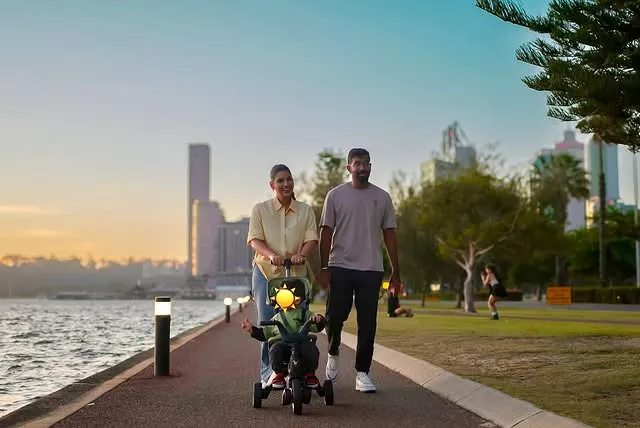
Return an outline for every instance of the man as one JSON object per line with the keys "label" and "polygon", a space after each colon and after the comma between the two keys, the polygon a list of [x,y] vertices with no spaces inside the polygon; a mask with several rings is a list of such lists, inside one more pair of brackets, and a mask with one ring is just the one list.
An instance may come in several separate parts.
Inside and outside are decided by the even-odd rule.
{"label": "man", "polygon": [[326,369],[326,379],[335,380],[338,374],[338,363],[340,340],[343,323],[347,320],[354,300],[357,313],[358,339],[356,354],[356,390],[363,392],[375,392],[376,388],[369,376],[373,354],[377,322],[377,309],[380,288],[383,280],[383,262],[380,235],[382,230],[384,241],[393,269],[389,282],[397,290],[401,289],[395,230],[396,226],[395,212],[390,194],[369,182],[371,166],[368,150],[356,147],[349,152],[347,169],[351,175],[351,181],[340,185],[328,192],[322,211],[320,245],[321,270],[318,276],[319,285],[324,289],[329,288],[326,311],[329,354]]}

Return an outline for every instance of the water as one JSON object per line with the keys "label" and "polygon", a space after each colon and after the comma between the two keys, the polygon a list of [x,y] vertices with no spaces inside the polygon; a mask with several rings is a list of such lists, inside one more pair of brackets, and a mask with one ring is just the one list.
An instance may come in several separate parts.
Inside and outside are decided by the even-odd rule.
{"label": "water", "polygon": [[[145,300],[121,301],[78,301],[26,300],[0,300],[0,417],[54,391],[101,371],[153,346],[154,338],[153,301]],[[224,305],[219,301],[191,301],[179,300],[172,303],[171,337],[203,324],[224,313]]]}

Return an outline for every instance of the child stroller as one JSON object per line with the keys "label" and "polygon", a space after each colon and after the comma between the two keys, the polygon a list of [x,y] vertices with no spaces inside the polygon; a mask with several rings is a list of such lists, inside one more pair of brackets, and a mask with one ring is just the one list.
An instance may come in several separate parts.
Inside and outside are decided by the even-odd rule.
{"label": "child stroller", "polygon": [[[283,342],[291,346],[291,354],[288,366],[288,373],[286,379],[286,385],[282,392],[281,405],[287,405],[292,404],[293,414],[301,415],[303,405],[311,402],[313,389],[308,386],[304,379],[304,363],[301,358],[299,350],[300,344],[309,340],[316,344],[317,336],[308,332],[312,321],[308,318],[297,333],[289,333],[285,327],[278,321],[261,321],[259,326],[276,326],[280,332]],[[299,286],[304,285],[302,306],[308,305],[311,285],[307,277],[291,277],[291,259],[286,259],[285,264],[285,277],[271,279],[268,284],[267,303],[276,306],[276,313],[279,309],[276,304],[276,294],[281,288],[283,284],[294,282]],[[267,399],[273,388],[270,384],[263,388],[261,382],[254,383],[253,408],[262,408],[262,399]],[[318,395],[324,398],[325,404],[329,406],[334,403],[333,386],[331,380],[326,380],[315,388]]]}

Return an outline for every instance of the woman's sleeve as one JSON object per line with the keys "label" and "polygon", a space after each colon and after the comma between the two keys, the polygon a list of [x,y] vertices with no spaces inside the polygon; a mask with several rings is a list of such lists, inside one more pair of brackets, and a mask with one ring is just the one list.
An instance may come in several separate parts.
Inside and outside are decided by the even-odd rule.
{"label": "woman's sleeve", "polygon": [[311,241],[315,241],[319,240],[317,230],[317,226],[315,214],[312,208],[308,207],[307,211],[307,215],[304,240],[304,243]]}
{"label": "woman's sleeve", "polygon": [[252,210],[250,217],[249,224],[249,228],[247,240],[247,244],[250,245],[251,241],[255,239],[265,241],[265,237],[264,232],[261,212],[259,208],[259,205],[255,205]]}

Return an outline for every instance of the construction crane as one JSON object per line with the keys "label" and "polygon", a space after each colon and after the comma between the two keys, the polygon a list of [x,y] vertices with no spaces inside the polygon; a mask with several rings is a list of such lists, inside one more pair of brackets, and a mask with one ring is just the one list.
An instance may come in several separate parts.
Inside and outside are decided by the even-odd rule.
{"label": "construction crane", "polygon": [[442,147],[441,145],[443,155],[448,155],[452,148],[461,146],[463,140],[470,145],[472,145],[466,134],[462,128],[457,121],[455,121],[443,131]]}

